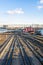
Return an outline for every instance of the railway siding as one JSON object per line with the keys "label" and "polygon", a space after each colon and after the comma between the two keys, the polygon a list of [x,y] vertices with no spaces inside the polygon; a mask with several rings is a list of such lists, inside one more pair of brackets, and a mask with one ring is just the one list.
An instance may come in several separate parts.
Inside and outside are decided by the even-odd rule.
{"label": "railway siding", "polygon": [[12,64],[10,65],[15,65],[13,64],[18,65],[24,65],[22,58],[19,47],[17,39],[16,39],[14,48],[12,56]]}
{"label": "railway siding", "polygon": [[12,41],[14,37],[15,36],[13,36],[10,41],[9,41],[7,45],[3,51],[0,55],[0,59],[2,59],[7,53]]}
{"label": "railway siding", "polygon": [[[41,63],[39,61],[30,50],[27,46],[20,37],[19,39],[20,41],[23,46],[23,48],[24,48],[26,53],[30,60],[31,64],[32,65],[41,65]],[[37,63],[36,64],[36,62],[37,62]]]}
{"label": "railway siding", "polygon": [[[42,61],[43,62],[43,53],[42,53],[40,48],[42,48],[42,46],[41,45],[43,44],[41,42],[40,43],[33,38],[30,35],[28,39],[28,36],[25,35],[26,37],[24,37],[23,35],[22,36],[20,36],[18,34],[17,35],[15,34],[15,35],[13,35],[11,34],[12,36],[11,37],[10,40],[8,42],[6,42],[7,45],[5,45],[5,47],[4,47],[4,43],[2,47],[2,49],[3,47],[5,48],[2,51],[0,55],[0,65],[43,65]],[[41,43],[41,45],[37,45]],[[36,52],[36,51],[38,51]],[[27,38],[26,37],[27,37]],[[31,40],[30,40],[31,39]],[[35,41],[36,41],[36,42]],[[37,43],[37,44],[36,43]],[[35,45],[36,44],[36,45]],[[4,60],[3,60],[4,59]]]}
{"label": "railway siding", "polygon": [[41,52],[40,48],[34,45],[33,46],[33,42],[32,44],[29,40],[26,41],[39,53],[42,58],[43,56],[43,52]]}

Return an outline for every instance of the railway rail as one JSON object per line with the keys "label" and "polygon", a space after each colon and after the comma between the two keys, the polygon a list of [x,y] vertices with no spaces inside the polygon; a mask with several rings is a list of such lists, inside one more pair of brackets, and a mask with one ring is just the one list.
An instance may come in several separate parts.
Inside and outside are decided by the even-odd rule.
{"label": "railway rail", "polygon": [[43,38],[41,36],[41,38],[36,36],[30,35],[30,36],[34,38],[38,41],[42,43],[43,43]]}
{"label": "railway rail", "polygon": [[8,35],[8,38],[0,45],[0,49],[6,42],[6,41],[13,35]]}
{"label": "railway rail", "polygon": [[[28,46],[26,42],[22,42],[24,41],[19,38],[19,40],[22,40],[20,42],[22,43],[23,47],[24,48],[29,60],[30,60],[30,64],[33,65],[37,64],[36,63],[36,62],[39,63],[39,64],[36,65],[40,65],[40,64],[40,61],[38,61],[35,55],[34,53],[33,55],[33,50],[32,52],[29,46]],[[26,51],[26,49],[27,49],[27,50]],[[34,60],[35,58],[35,61]]]}
{"label": "railway rail", "polygon": [[36,38],[34,39],[40,42],[43,43],[43,36],[36,35],[32,35],[28,33],[29,34],[24,34],[22,33],[23,36],[27,36],[28,37],[29,36],[33,38]]}
{"label": "railway rail", "polygon": [[31,42],[36,46],[40,48],[43,53],[43,41],[42,43],[34,38],[30,37],[32,36],[22,36],[22,38],[25,37],[24,38],[29,40]]}
{"label": "railway rail", "polygon": [[[2,45],[2,47],[1,47],[3,50],[0,51],[2,55],[0,56],[0,65],[14,65],[15,64],[15,65],[43,65],[43,54],[42,55],[39,53],[39,51],[37,51],[35,48],[38,47],[42,48],[42,44],[41,43],[39,43],[35,40],[33,41],[33,39],[31,39],[30,35],[29,38],[23,36],[19,36],[18,34],[17,35],[13,35],[11,36],[12,37],[7,40],[6,43]],[[36,41],[34,45],[34,41]],[[41,44],[41,45],[38,45],[38,44]],[[36,43],[37,42],[37,44]],[[4,46],[6,46],[4,47]],[[7,47],[9,47],[7,48]],[[9,41],[8,40],[9,40]],[[8,41],[8,42],[7,41]],[[11,42],[10,41],[11,41]],[[33,41],[33,42],[32,41]],[[31,42],[31,43],[30,43]],[[36,44],[36,45],[35,44]],[[42,52],[42,51],[41,52]]]}
{"label": "railway rail", "polygon": [[12,36],[11,36],[3,43],[4,44],[0,46],[0,54],[2,52],[7,45],[7,44],[10,40]]}
{"label": "railway rail", "polygon": [[[4,55],[0,60],[0,64],[2,65],[10,65],[11,61],[11,57],[13,50],[14,44],[14,40],[13,38],[12,42],[8,42],[10,43],[10,46],[8,48],[4,53],[7,53],[2,55]],[[8,64],[8,63],[9,63],[10,64]]]}
{"label": "railway rail", "polygon": [[[24,65],[31,65],[31,63],[24,49],[22,43],[21,45],[20,41],[18,41],[19,47],[21,54],[22,57],[24,62]],[[19,39],[18,38],[18,40],[19,40]]]}
{"label": "railway rail", "polygon": [[[21,44],[19,43],[17,38],[16,37],[14,49],[12,53],[12,54],[11,58],[12,57],[11,65],[15,65],[13,64],[17,65],[31,65],[28,58],[27,57],[27,56]],[[9,59],[9,61],[10,61],[10,60]],[[18,63],[19,63],[20,64],[18,64]],[[8,64],[7,63],[7,65],[8,65]]]}
{"label": "railway rail", "polygon": [[37,50],[33,47],[36,47],[29,43],[31,42],[27,41],[25,41],[27,40],[22,38],[23,42],[24,41],[28,48],[32,49],[31,50],[39,60],[43,65],[43,53],[41,56],[41,53],[37,52]]}
{"label": "railway rail", "polygon": [[43,41],[43,37],[35,36],[33,37],[37,37],[36,38]]}
{"label": "railway rail", "polygon": [[23,39],[27,41],[25,42],[28,42],[39,54],[39,55],[43,57],[43,47],[39,46],[41,45],[36,45],[38,44],[32,41],[29,40],[31,39],[25,39],[25,38]]}

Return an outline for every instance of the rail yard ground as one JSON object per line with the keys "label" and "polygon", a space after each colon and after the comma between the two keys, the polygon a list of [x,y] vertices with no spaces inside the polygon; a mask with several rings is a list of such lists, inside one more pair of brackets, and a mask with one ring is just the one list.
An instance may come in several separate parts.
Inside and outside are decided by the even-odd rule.
{"label": "rail yard ground", "polygon": [[3,42],[8,38],[8,35],[6,35],[0,34],[0,45],[4,43]]}
{"label": "rail yard ground", "polygon": [[10,33],[0,34],[0,65],[43,65],[43,36],[37,35],[26,34],[24,33],[25,34],[21,33],[19,36],[19,34],[16,30],[16,32]]}

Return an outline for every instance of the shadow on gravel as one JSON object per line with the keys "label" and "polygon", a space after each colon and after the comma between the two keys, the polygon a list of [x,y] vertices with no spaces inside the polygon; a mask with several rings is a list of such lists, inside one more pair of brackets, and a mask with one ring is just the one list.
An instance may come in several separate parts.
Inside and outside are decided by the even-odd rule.
{"label": "shadow on gravel", "polygon": [[[26,52],[25,54],[21,59],[20,53],[18,56],[16,55],[15,54],[13,59],[10,55],[10,58],[8,59],[0,59],[0,65],[30,65],[34,65],[34,62],[32,62],[33,59],[29,56],[27,56]],[[37,64],[38,65],[36,61],[35,65]],[[7,60],[7,64],[6,63]],[[40,64],[39,63],[39,65],[40,65]]]}

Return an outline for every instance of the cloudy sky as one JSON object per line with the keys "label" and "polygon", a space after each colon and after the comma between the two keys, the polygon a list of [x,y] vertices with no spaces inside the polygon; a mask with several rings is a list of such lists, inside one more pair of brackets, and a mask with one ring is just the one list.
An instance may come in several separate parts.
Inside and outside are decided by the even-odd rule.
{"label": "cloudy sky", "polygon": [[43,24],[43,0],[0,0],[0,24]]}

